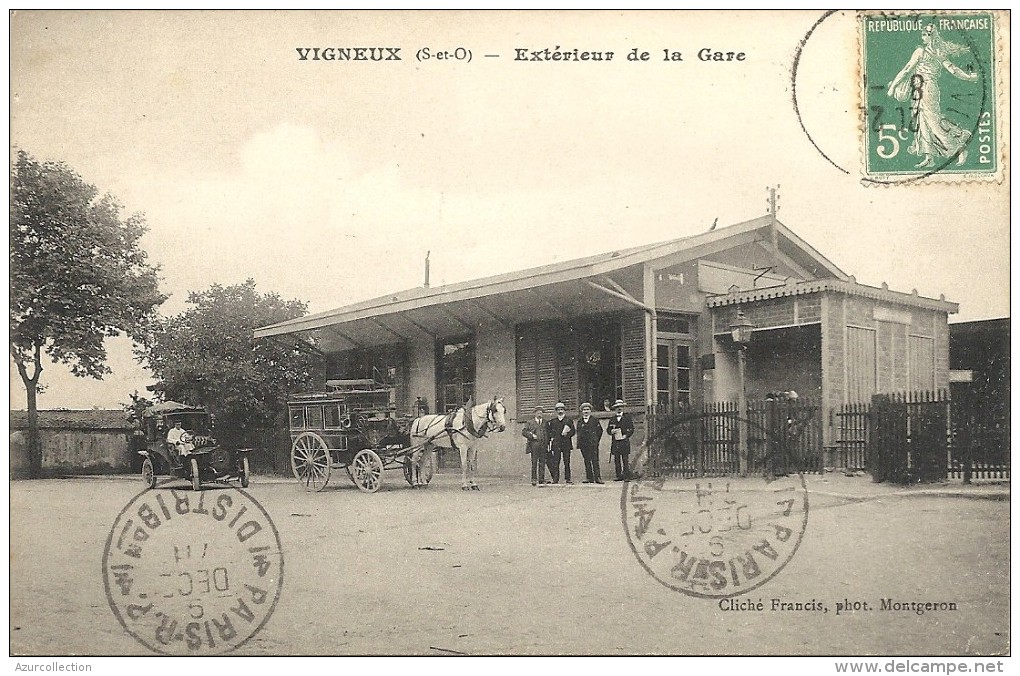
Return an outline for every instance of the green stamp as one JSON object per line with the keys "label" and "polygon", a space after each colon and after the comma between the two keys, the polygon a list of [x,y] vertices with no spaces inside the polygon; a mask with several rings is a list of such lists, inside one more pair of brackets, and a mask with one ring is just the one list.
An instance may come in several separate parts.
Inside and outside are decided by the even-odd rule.
{"label": "green stamp", "polygon": [[889,182],[938,176],[960,179],[997,175],[1001,164],[996,114],[995,16],[989,12],[931,12],[927,13],[865,13],[861,15],[863,103],[865,113],[863,158],[866,178]]}

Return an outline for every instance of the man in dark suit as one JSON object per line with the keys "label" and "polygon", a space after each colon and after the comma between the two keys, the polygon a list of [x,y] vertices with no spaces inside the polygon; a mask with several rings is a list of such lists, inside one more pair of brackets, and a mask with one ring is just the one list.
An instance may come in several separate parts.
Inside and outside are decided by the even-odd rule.
{"label": "man in dark suit", "polygon": [[533,418],[525,422],[521,435],[526,438],[526,453],[531,455],[531,482],[533,486],[546,484],[545,474],[547,460],[546,456],[549,443],[547,427],[543,417],[543,407],[535,407]]}
{"label": "man in dark suit", "polygon": [[572,439],[576,432],[575,426],[572,420],[565,415],[565,404],[557,403],[555,408],[556,416],[547,423],[548,434],[550,442],[551,450],[549,457],[549,465],[553,484],[559,482],[559,466],[561,456],[563,460],[565,483],[571,484],[570,455],[573,446]]}
{"label": "man in dark suit", "polygon": [[581,416],[576,424],[577,430],[578,447],[585,462],[586,480],[582,483],[603,483],[600,476],[599,457],[599,445],[603,432],[602,426],[597,419],[592,416],[592,404],[585,402],[581,407]]}
{"label": "man in dark suit", "polygon": [[622,481],[630,478],[629,465],[630,439],[635,430],[632,418],[624,412],[625,402],[617,399],[613,405],[614,415],[608,422],[606,432],[612,437],[611,454],[613,456],[616,475],[615,481]]}

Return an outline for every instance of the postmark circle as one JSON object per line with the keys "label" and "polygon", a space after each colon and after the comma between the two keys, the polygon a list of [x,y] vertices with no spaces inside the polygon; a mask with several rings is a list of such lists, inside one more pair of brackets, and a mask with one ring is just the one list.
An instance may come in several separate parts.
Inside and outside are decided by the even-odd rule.
{"label": "postmark circle", "polygon": [[[675,591],[695,597],[719,599],[742,595],[763,585],[780,573],[798,551],[807,528],[809,508],[808,490],[802,473],[766,477],[655,476],[625,482],[620,499],[621,518],[630,548],[640,564],[657,582]],[[770,467],[775,465],[774,459],[762,458]]]}
{"label": "postmark circle", "polygon": [[[887,92],[899,66],[910,59],[911,50],[921,45],[923,27],[947,16],[969,16],[974,12],[900,12],[858,11],[852,15],[863,56],[857,83],[861,118],[857,123],[861,174],[856,177],[865,184],[878,185],[910,184],[943,174],[962,177],[994,173],[998,163],[990,169],[978,160],[981,139],[987,138],[991,153],[997,137],[994,107],[994,38],[986,46],[966,30],[954,31],[950,45],[957,59],[965,59],[968,73],[941,54],[938,59],[954,79],[975,78],[966,92],[943,92],[944,101],[939,105],[937,73],[927,83],[920,74],[909,79],[909,87],[895,99]],[[837,147],[823,149],[817,130],[810,130],[801,109],[800,80],[806,48],[816,37],[820,27],[835,16],[847,13],[830,9],[817,19],[797,46],[791,70],[791,99],[798,124],[812,146],[831,165],[843,174],[854,175],[851,169],[837,162],[829,151]],[[862,25],[869,20],[901,21],[915,30],[889,33],[904,41],[899,52],[868,59],[868,40],[861,36]],[[921,129],[930,129],[940,125],[948,125],[944,132],[965,139],[949,148],[943,147],[938,134],[931,144],[939,149],[926,155],[922,151],[909,149]],[[907,157],[909,153],[919,153],[927,159],[909,166],[885,166],[892,157]],[[937,114],[941,116],[937,125],[929,124],[927,118]],[[920,109],[928,110],[923,121],[918,119]],[[848,83],[843,82],[832,91],[845,89]]]}
{"label": "postmark circle", "polygon": [[165,481],[154,489],[139,493],[123,508],[112,526],[103,555],[104,586],[109,606],[127,633],[153,652],[170,655],[214,655],[228,653],[247,643],[265,626],[275,609],[283,587],[284,558],[279,534],[267,511],[247,491],[218,483],[197,491],[166,487]]}

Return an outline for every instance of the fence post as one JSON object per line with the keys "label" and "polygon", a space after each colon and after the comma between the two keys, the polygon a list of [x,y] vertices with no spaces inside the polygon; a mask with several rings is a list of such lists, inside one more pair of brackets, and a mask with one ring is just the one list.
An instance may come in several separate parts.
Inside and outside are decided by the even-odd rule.
{"label": "fence post", "polygon": [[743,477],[748,475],[748,421],[748,409],[746,395],[746,349],[741,345],[738,349],[738,377],[739,381],[738,396],[738,437],[740,473]]}
{"label": "fence post", "polygon": [[708,419],[706,415],[701,415],[696,419],[695,426],[691,434],[694,444],[696,458],[697,476],[704,477],[706,464],[705,454],[707,445],[705,441],[706,436],[704,428]]}
{"label": "fence post", "polygon": [[973,432],[975,421],[972,406],[973,400],[968,396],[961,396],[961,398],[954,400],[950,403],[950,412],[954,431],[953,450],[959,449],[963,467],[963,484],[972,484],[973,468],[973,449],[974,437]]}

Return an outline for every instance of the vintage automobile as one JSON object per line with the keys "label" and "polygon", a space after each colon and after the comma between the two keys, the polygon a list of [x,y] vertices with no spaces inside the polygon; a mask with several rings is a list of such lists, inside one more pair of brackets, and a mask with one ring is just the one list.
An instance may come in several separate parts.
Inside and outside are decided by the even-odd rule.
{"label": "vintage automobile", "polygon": [[[250,474],[249,454],[252,449],[233,449],[220,445],[213,436],[213,416],[204,408],[168,401],[153,405],[145,410],[135,435],[136,450],[143,458],[141,470],[142,477],[149,489],[156,486],[158,476],[189,479],[194,490],[201,490],[202,482],[239,480],[242,487],[248,487]],[[167,435],[177,422],[181,422],[183,451],[167,441]]]}

